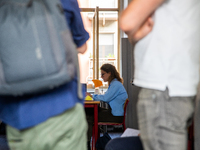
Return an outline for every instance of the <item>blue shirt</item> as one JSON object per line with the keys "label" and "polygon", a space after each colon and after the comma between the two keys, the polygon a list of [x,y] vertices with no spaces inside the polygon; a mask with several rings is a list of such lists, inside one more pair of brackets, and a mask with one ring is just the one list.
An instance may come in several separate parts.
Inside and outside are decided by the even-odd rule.
{"label": "blue shirt", "polygon": [[[77,95],[77,81],[76,76],[72,81],[56,89],[43,94],[26,97],[20,97],[16,98],[10,97],[0,97],[0,119],[7,124],[18,129],[23,129],[31,127],[43,122],[49,118],[58,115],[71,108],[74,107],[77,102],[83,102],[83,100],[79,99]],[[89,34],[85,30],[82,23],[81,18],[80,11],[78,5],[77,0],[62,0],[63,6],[65,11],[66,19],[71,21],[67,23],[72,32],[74,40],[77,46],[78,47],[84,44],[89,38]],[[70,12],[66,12],[66,10],[70,10]],[[85,91],[84,92],[85,95]]]}
{"label": "blue shirt", "polygon": [[126,100],[128,97],[127,93],[124,87],[121,82],[120,83],[117,79],[113,79],[110,84],[107,90],[104,95],[99,95],[95,94],[93,95],[93,99],[96,101],[103,101],[109,103],[110,106],[112,110],[112,114],[115,116],[123,116],[124,114],[124,104]]}
{"label": "blue shirt", "polygon": [[[80,13],[80,10],[78,5],[77,0],[61,0],[62,4],[63,4],[63,8],[65,12],[66,19],[72,32],[72,35],[74,39],[74,41],[77,46],[78,47],[82,46],[85,42],[85,38],[89,39],[89,34],[85,31],[82,20]],[[83,36],[84,35],[86,36]]]}

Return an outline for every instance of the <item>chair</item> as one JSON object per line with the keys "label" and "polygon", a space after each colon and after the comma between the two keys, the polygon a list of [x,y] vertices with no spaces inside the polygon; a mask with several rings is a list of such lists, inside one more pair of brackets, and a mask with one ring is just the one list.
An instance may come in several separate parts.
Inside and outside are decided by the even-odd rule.
{"label": "chair", "polygon": [[126,109],[129,102],[129,99],[127,98],[124,104],[124,113],[123,122],[119,123],[111,122],[98,122],[98,125],[107,125],[105,126],[110,125],[114,125],[112,126],[117,125],[122,125],[123,127],[124,132],[126,128],[125,123]]}
{"label": "chair", "polygon": [[[98,125],[104,125],[102,126],[113,125],[113,126],[116,125],[122,125],[123,127],[124,132],[126,128],[125,123],[126,113],[126,109],[129,102],[129,99],[127,98],[124,104],[124,111],[123,122],[119,123],[111,122],[98,122]],[[92,150],[93,150],[93,146],[95,145],[94,140],[94,133],[92,136]],[[94,132],[94,126],[93,128],[93,134]],[[98,136],[100,137],[100,131]]]}

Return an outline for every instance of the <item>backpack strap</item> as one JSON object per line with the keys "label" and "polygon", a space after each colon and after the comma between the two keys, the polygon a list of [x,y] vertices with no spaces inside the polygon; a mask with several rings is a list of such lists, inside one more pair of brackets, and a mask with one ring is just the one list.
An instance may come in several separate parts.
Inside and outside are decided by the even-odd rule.
{"label": "backpack strap", "polygon": [[27,2],[27,7],[31,7],[33,3],[33,0],[29,0],[28,4]]}

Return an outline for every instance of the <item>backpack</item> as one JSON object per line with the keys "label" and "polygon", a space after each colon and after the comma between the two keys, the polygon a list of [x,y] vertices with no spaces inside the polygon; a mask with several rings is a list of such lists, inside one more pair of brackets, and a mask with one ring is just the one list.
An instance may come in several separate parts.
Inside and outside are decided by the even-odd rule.
{"label": "backpack", "polygon": [[96,146],[95,146],[97,150],[104,150],[106,145],[111,139],[111,138],[107,132],[105,132],[102,137],[98,138],[96,144]]}
{"label": "backpack", "polygon": [[[0,95],[2,96],[6,95],[19,96],[38,93],[50,90],[69,82],[73,79],[75,75],[79,76],[78,57],[76,47],[73,41],[71,33],[67,25],[63,10],[60,3],[60,0],[0,0]],[[79,96],[81,99],[81,86],[79,83],[78,89]]]}

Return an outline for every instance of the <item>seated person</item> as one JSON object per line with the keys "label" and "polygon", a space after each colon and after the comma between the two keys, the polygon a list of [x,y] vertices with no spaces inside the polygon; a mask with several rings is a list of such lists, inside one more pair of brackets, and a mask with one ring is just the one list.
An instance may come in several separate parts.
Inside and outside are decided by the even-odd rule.
{"label": "seated person", "polygon": [[[114,122],[119,123],[123,122],[124,106],[124,104],[126,100],[128,97],[127,93],[122,83],[123,83],[123,79],[120,76],[120,75],[114,66],[110,64],[105,64],[100,67],[101,72],[101,76],[104,81],[104,82],[108,82],[109,87],[108,88],[104,95],[100,95],[94,94],[93,96],[89,93],[86,94],[92,97],[94,101],[103,101],[108,103],[110,107],[109,109],[104,109],[99,107],[98,112],[98,121],[101,122]],[[92,134],[92,130],[94,119],[93,109],[87,108],[85,110],[89,128],[88,131],[88,149],[89,147],[90,141]]]}

